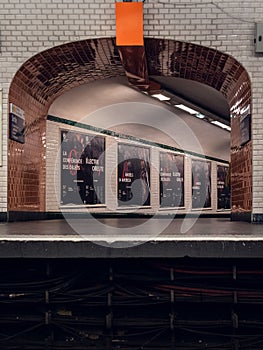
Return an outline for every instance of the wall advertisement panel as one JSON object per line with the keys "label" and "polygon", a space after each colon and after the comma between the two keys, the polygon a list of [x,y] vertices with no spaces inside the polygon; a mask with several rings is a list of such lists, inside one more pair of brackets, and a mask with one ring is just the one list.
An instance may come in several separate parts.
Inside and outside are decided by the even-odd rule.
{"label": "wall advertisement panel", "polygon": [[101,136],[97,136],[76,132],[61,131],[61,204],[95,205],[105,203],[105,138]]}
{"label": "wall advertisement panel", "polygon": [[160,155],[160,207],[184,207],[184,157],[183,155],[168,153],[161,152]]}
{"label": "wall advertisement panel", "polygon": [[145,147],[120,143],[118,145],[118,206],[150,206],[150,148]]}
{"label": "wall advertisement panel", "polygon": [[207,161],[196,160],[192,160],[192,208],[211,208],[211,162]]}
{"label": "wall advertisement panel", "polygon": [[217,208],[218,210],[223,209],[230,209],[230,185],[229,166],[217,165]]}

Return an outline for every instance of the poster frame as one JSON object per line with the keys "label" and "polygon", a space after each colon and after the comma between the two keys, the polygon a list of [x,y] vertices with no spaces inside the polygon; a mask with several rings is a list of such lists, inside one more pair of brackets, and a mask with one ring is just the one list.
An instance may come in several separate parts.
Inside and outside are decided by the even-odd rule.
{"label": "poster frame", "polygon": [[[191,205],[192,211],[207,210],[212,210],[213,208],[213,198],[212,173],[212,166],[213,162],[204,158],[191,158]],[[206,163],[210,164],[210,206],[205,206],[193,207],[193,162],[199,162]]]}
{"label": "poster frame", "polygon": [[[186,194],[185,177],[185,155],[181,153],[176,152],[172,152],[166,151],[168,152],[163,151],[159,151],[159,210],[163,210],[180,209],[185,209],[185,203],[186,197],[185,199]],[[182,190],[183,198],[183,205],[179,206],[162,206],[161,203],[161,178],[160,180],[161,174],[161,154],[169,154],[174,156],[178,156],[182,157],[183,161],[183,192]]]}
{"label": "poster frame", "polygon": [[[152,147],[143,144],[130,142],[119,140],[117,143],[117,160],[116,165],[117,163],[116,183],[116,194],[117,206],[117,210],[125,210],[125,209],[129,210],[137,208],[146,209],[151,208],[152,195],[151,194],[151,186],[152,176],[151,167]],[[122,145],[134,147],[147,149],[149,152],[149,174],[150,178],[149,185],[149,196],[150,196],[149,200],[149,204],[144,205],[136,204],[133,205],[125,204],[120,205],[119,202],[119,151],[119,146]]]}
{"label": "poster frame", "polygon": [[[62,208],[66,208],[70,209],[75,208],[91,208],[106,207],[106,195],[107,197],[106,190],[106,157],[106,140],[107,138],[99,133],[92,133],[92,131],[86,132],[82,130],[84,129],[79,130],[75,130],[63,128],[59,128],[58,132],[59,136],[59,150],[60,148],[59,155],[59,175],[59,184],[58,182],[59,190],[59,207]],[[61,204],[62,194],[62,147],[61,149],[62,141],[62,132],[80,134],[86,136],[91,136],[95,137],[98,136],[104,139],[104,193],[104,203],[88,204],[83,203],[79,204],[69,203],[70,204],[62,203]]]}
{"label": "poster frame", "polygon": [[[230,187],[229,193],[230,207],[228,208],[219,208],[218,203],[219,198],[218,197],[218,167],[223,167],[228,168],[228,173],[230,170],[230,165],[220,163],[216,163],[216,180],[217,178],[216,185],[217,185],[216,190],[216,210],[219,212],[223,212],[221,211],[227,212],[231,210],[231,189]],[[229,174],[228,174],[229,176],[231,175]]]}

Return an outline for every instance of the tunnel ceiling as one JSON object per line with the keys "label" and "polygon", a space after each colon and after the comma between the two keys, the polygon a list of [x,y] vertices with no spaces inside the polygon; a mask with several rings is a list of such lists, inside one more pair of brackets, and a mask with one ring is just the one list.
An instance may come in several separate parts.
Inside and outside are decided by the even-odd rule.
{"label": "tunnel ceiling", "polygon": [[223,94],[215,89],[207,85],[191,80],[182,78],[161,76],[150,76],[150,79],[160,84],[162,89],[167,92],[175,96],[172,100],[178,103],[183,102],[181,103],[192,105],[197,109],[198,107],[202,111],[207,115],[216,116],[225,121],[229,121],[230,111],[229,105]]}
{"label": "tunnel ceiling", "polygon": [[65,91],[82,84],[98,80],[105,79],[112,77],[117,77],[125,74],[116,48],[114,44],[114,39],[93,39],[70,43],[55,47],[42,52],[34,56],[27,61],[23,65],[17,73],[14,79],[14,83],[18,83],[28,93],[44,105],[49,104],[59,95]]}
{"label": "tunnel ceiling", "polygon": [[[248,75],[242,66],[232,57],[216,50],[189,43],[170,40],[152,39],[147,38],[145,42],[145,48],[149,77],[159,84],[159,89],[167,89],[176,95],[186,97],[195,104],[208,109],[213,105],[212,112],[226,119],[230,117],[228,108],[236,92],[236,87],[242,85],[244,90],[250,88]],[[98,80],[125,75],[121,60],[113,38],[103,38],[101,39],[90,39],[66,44],[43,51],[25,62],[15,76],[13,83],[18,85],[44,105],[50,105],[54,99],[65,91],[82,84]],[[200,93],[200,87],[196,82],[208,85],[204,89],[207,93],[207,88],[211,86],[209,97],[204,101],[204,94]],[[227,102],[223,104],[218,102],[223,101],[225,96]],[[212,93],[215,88],[219,93]]]}
{"label": "tunnel ceiling", "polygon": [[[247,73],[243,66],[233,57],[229,55],[214,49],[191,43],[170,40],[154,39],[145,39],[145,47],[147,59],[148,73],[150,77],[167,77],[171,77],[187,79],[193,92],[189,99],[193,98],[193,96],[198,97],[198,93],[196,89],[200,89],[197,84],[191,84],[192,81],[205,84],[210,87],[215,89],[223,95],[226,99],[230,108],[236,103],[238,94],[240,98],[245,100],[250,93],[250,81]],[[187,88],[187,93],[190,92],[189,86],[185,85],[181,90],[180,85],[175,82],[167,84],[165,80],[162,84],[172,90],[175,94],[184,95],[184,88]],[[203,101],[203,97],[199,95],[199,100],[195,101],[198,105],[202,105]],[[223,112],[214,107],[216,113],[219,115]],[[208,97],[212,99],[219,95],[212,94]],[[211,102],[215,105],[216,100]],[[227,119],[226,113],[224,118]]]}

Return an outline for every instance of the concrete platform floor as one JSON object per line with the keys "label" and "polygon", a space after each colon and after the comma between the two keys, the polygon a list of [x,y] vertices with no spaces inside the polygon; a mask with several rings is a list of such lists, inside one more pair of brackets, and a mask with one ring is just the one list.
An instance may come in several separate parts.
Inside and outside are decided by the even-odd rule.
{"label": "concrete platform floor", "polygon": [[26,258],[115,258],[146,257],[150,258],[161,257],[180,257],[239,258],[263,258],[263,225],[252,224],[244,222],[232,222],[227,218],[194,218],[176,219],[164,217],[165,218],[100,218],[56,220],[0,223],[0,258],[28,257]]}
{"label": "concrete platform floor", "polygon": [[263,240],[263,225],[253,224],[245,222],[230,221],[230,218],[189,218],[181,219],[167,218],[166,216],[162,218],[96,218],[80,219],[68,218],[61,220],[28,221],[20,222],[4,222],[0,223],[0,240],[43,240],[48,241],[59,240],[75,240],[73,241],[86,240],[102,241],[123,240],[128,241],[136,239],[143,242],[145,239],[166,240],[210,240],[237,240],[241,239],[250,240]]}

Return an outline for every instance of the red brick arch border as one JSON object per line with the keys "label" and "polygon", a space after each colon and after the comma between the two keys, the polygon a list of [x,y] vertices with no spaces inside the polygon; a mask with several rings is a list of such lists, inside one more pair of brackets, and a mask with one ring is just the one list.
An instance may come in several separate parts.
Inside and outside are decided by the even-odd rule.
{"label": "red brick arch border", "polygon": [[[51,48],[32,57],[22,65],[16,74],[11,84],[9,94],[9,102],[17,105],[25,111],[26,120],[25,137],[25,145],[9,140],[8,183],[8,211],[45,212],[46,172],[46,117],[49,107],[56,98],[64,92],[76,86],[97,80],[120,76],[125,74],[114,38],[102,38],[100,39],[90,39],[74,42]],[[243,146],[240,145],[240,110],[251,104],[251,86],[249,77],[243,66],[234,58],[229,55],[213,49],[194,44],[177,41],[146,38],[145,43],[145,50],[149,75],[157,75],[177,77],[194,80],[208,85],[220,91],[225,97],[229,104],[232,117],[231,148],[232,192],[232,204],[233,210],[250,213],[252,208],[252,141]]]}

